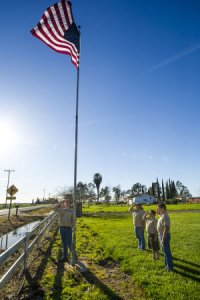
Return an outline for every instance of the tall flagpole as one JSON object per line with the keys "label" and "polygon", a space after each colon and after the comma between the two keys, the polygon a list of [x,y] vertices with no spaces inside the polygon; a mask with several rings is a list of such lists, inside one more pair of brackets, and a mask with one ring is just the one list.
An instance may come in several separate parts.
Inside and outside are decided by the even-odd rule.
{"label": "tall flagpole", "polygon": [[[77,196],[77,164],[78,136],[78,119],[79,99],[79,84],[80,64],[80,50],[79,53],[79,64],[77,68],[77,79],[76,98],[76,106],[75,125],[75,146],[74,165],[74,188],[73,207],[73,221],[74,219],[73,226],[73,239],[72,244],[73,242],[72,255],[72,266],[74,266],[77,258],[76,257],[76,220]],[[80,41],[80,26],[78,26],[79,34],[79,43]]]}

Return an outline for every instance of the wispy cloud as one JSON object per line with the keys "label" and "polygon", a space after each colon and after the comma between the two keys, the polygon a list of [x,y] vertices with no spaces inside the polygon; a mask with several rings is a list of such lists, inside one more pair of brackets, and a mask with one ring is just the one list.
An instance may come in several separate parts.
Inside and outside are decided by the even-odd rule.
{"label": "wispy cloud", "polygon": [[200,44],[197,45],[190,48],[188,48],[180,52],[169,58],[154,66],[144,71],[143,74],[146,74],[161,68],[174,62],[200,49]]}

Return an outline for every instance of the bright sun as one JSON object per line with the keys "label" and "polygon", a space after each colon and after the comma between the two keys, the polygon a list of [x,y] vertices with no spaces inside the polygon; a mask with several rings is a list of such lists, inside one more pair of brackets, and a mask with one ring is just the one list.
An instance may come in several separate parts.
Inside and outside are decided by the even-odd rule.
{"label": "bright sun", "polygon": [[5,156],[14,150],[15,152],[16,147],[19,142],[19,135],[14,124],[8,121],[0,121],[0,157]]}

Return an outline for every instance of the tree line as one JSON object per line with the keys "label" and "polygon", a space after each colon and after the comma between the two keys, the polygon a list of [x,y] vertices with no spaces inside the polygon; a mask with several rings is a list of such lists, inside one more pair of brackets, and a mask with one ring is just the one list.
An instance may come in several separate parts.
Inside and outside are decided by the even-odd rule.
{"label": "tree line", "polygon": [[[157,177],[156,182],[152,182],[151,186],[147,188],[146,185],[142,184],[138,182],[133,184],[131,188],[127,190],[123,190],[120,185],[115,186],[111,188],[107,186],[102,186],[103,178],[100,173],[94,173],[92,182],[88,183],[78,182],[76,191],[77,197],[77,202],[86,202],[90,203],[95,202],[99,203],[102,198],[104,202],[109,203],[112,197],[111,194],[113,194],[114,199],[117,203],[126,198],[134,196],[140,194],[147,193],[154,196],[158,202],[170,203],[170,200],[174,199],[178,197],[183,198],[190,197],[191,195],[187,187],[179,181],[175,181],[170,179],[164,182],[163,178],[160,183]],[[65,187],[58,190],[58,196],[63,196],[66,194],[73,194],[74,190],[74,187]]]}

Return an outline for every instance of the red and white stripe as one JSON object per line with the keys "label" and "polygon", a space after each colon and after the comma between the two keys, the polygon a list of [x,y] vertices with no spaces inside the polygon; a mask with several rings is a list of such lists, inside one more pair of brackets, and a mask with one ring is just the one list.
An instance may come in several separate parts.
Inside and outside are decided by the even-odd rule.
{"label": "red and white stripe", "polygon": [[78,50],[74,44],[64,39],[64,33],[69,27],[73,22],[73,17],[71,9],[71,5],[64,0],[62,0],[61,3],[57,3],[47,9],[42,17],[42,18],[38,24],[31,32],[33,35],[42,41],[48,46],[57,52],[69,55],[71,56],[72,63],[77,67],[79,66],[79,55]]}

